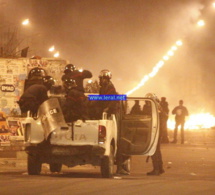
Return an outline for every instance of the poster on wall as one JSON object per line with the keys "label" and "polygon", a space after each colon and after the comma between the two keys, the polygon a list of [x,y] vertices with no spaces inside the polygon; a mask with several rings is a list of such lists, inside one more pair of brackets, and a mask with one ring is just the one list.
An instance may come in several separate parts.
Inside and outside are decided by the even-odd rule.
{"label": "poster on wall", "polygon": [[7,125],[6,118],[5,114],[2,112],[0,112],[0,145],[10,145],[10,138],[9,140],[10,136],[10,133]]}
{"label": "poster on wall", "polygon": [[29,72],[32,68],[39,67],[44,68],[48,75],[52,76],[56,81],[56,85],[62,85],[61,79],[64,69],[68,61],[62,59],[50,58],[42,58],[38,59],[22,58],[12,59],[4,58],[0,58],[0,146],[6,145],[10,145],[10,140],[24,140],[24,129],[21,122],[22,122],[23,118],[20,118],[21,112],[17,103],[23,93],[25,81],[27,77]]}

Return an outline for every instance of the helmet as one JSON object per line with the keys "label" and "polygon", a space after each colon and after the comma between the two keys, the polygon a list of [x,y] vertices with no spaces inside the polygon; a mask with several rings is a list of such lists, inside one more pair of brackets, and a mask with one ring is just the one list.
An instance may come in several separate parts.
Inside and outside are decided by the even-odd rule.
{"label": "helmet", "polygon": [[64,77],[63,82],[63,86],[67,89],[71,89],[77,86],[76,81],[73,79],[68,77]]}
{"label": "helmet", "polygon": [[157,96],[155,95],[157,94],[152,93],[148,93],[145,95],[146,98],[150,98],[155,100],[155,101],[159,102],[159,100]]}
{"label": "helmet", "polygon": [[44,76],[43,79],[43,83],[46,87],[48,90],[55,84],[55,79],[54,81],[53,77],[49,76]]}
{"label": "helmet", "polygon": [[109,70],[105,69],[101,71],[99,75],[99,78],[106,78],[111,79],[112,78],[112,74]]}
{"label": "helmet", "polygon": [[40,77],[38,78],[46,76],[47,74],[45,70],[41,68],[37,67],[32,69],[31,69],[28,75],[28,79],[31,79],[33,77]]}
{"label": "helmet", "polygon": [[166,101],[166,97],[161,97],[161,101]]}
{"label": "helmet", "polygon": [[65,67],[64,73],[67,73],[72,72],[76,69],[75,65],[71,64],[67,64]]}

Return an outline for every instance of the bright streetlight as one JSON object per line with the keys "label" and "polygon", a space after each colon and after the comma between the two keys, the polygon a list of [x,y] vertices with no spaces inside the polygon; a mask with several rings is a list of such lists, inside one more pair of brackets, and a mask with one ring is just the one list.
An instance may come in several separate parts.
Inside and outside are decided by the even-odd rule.
{"label": "bright streetlight", "polygon": [[52,52],[55,50],[55,47],[53,46],[49,48],[49,51]]}
{"label": "bright streetlight", "polygon": [[55,58],[59,57],[60,53],[59,55],[59,52],[57,52],[53,55]]}
{"label": "bright streetlight", "polygon": [[29,24],[29,19],[25,19],[24,21],[23,19],[22,25],[26,26],[27,25]]}
{"label": "bright streetlight", "polygon": [[204,26],[205,24],[204,20],[199,20],[197,23],[198,26]]}

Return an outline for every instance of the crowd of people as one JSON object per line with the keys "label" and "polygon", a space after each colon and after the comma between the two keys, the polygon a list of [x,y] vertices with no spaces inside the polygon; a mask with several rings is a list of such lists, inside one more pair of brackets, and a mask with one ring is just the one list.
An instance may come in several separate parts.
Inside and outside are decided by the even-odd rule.
{"label": "crowd of people", "polygon": [[[80,118],[84,121],[89,118],[98,119],[102,118],[102,113],[106,112],[108,116],[117,112],[117,101],[96,101],[88,102],[83,85],[84,79],[92,77],[92,73],[87,70],[79,70],[72,64],[67,64],[61,79],[63,83],[60,90],[65,96],[65,101],[61,106],[66,122],[73,122]],[[55,79],[48,75],[44,69],[37,67],[29,71],[28,77],[25,82],[24,92],[19,101],[18,102],[22,115],[26,116],[26,115],[29,110],[33,117],[36,116],[40,105],[49,98],[48,93],[55,83]],[[169,143],[167,124],[169,113],[168,103],[165,97],[162,97],[160,101],[156,96],[151,97],[149,93],[148,97],[154,98],[159,107],[160,129],[160,134],[156,150],[152,158],[153,170],[146,175],[159,175],[164,173],[162,157],[160,147],[160,143]],[[174,108],[172,112],[175,116],[175,120],[174,139],[171,143],[177,143],[177,138],[178,126],[181,126],[181,144],[184,144],[184,129],[185,117],[189,115],[187,108],[183,104],[183,100],[179,100],[179,105]],[[111,80],[112,76],[110,71],[104,68],[99,75],[99,95],[111,95],[118,94]],[[151,108],[150,101],[146,101],[142,109],[141,108],[137,99],[129,114],[147,114],[151,115],[152,111]],[[118,161],[117,166],[117,174],[129,175],[129,171],[123,167],[125,161],[129,160],[130,156],[125,156],[118,152],[117,157]]]}

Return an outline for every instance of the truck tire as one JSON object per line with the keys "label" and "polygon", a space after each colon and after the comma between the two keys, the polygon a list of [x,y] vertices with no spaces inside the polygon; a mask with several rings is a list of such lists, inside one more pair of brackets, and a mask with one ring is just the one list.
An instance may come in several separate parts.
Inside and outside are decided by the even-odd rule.
{"label": "truck tire", "polygon": [[39,155],[28,154],[27,166],[28,170],[28,174],[31,175],[39,175],[41,171],[42,164],[39,159],[38,156]]}
{"label": "truck tire", "polygon": [[60,172],[62,168],[62,164],[58,163],[50,163],[49,165],[51,173],[52,172]]}
{"label": "truck tire", "polygon": [[112,178],[114,173],[114,152],[112,144],[110,147],[110,155],[108,156],[104,156],[101,160],[101,174],[103,178]]}

